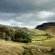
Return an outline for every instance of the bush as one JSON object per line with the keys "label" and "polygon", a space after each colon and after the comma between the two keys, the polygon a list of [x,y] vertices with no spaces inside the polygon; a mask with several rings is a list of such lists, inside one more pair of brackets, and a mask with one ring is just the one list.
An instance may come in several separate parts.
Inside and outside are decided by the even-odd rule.
{"label": "bush", "polygon": [[0,33],[0,39],[3,39],[4,34],[1,32]]}
{"label": "bush", "polygon": [[29,35],[27,31],[23,30],[18,30],[14,35],[12,38],[13,41],[22,42],[26,43],[31,42],[31,37],[30,33]]}

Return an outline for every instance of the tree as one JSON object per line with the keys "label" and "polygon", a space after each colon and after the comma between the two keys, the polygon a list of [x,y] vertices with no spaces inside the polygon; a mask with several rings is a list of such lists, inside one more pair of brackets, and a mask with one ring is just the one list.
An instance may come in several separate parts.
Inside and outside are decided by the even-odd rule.
{"label": "tree", "polygon": [[0,39],[3,39],[4,33],[2,32],[0,32]]}
{"label": "tree", "polygon": [[14,35],[12,38],[13,41],[22,42],[26,43],[31,42],[31,36],[27,31],[23,30],[18,30]]}

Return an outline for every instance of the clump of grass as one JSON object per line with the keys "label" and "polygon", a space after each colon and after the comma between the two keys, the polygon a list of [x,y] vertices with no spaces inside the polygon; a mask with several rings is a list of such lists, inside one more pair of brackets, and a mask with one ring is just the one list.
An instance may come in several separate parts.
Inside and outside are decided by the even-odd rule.
{"label": "clump of grass", "polygon": [[25,50],[23,54],[24,55],[31,55],[30,50],[26,49]]}
{"label": "clump of grass", "polygon": [[14,44],[7,42],[8,43],[2,42],[0,42],[0,55],[21,55],[24,51],[24,49],[19,45],[12,43]]}

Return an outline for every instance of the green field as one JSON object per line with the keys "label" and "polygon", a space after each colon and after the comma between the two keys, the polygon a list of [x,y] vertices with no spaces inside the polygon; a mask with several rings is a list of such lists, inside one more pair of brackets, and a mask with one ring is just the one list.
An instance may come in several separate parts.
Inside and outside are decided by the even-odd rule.
{"label": "green field", "polygon": [[37,41],[42,41],[47,39],[48,36],[37,36],[33,39]]}

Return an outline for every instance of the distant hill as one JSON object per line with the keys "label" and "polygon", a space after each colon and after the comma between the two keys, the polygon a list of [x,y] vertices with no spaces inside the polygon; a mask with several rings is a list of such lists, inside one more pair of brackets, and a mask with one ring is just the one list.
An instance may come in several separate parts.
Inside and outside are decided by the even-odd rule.
{"label": "distant hill", "polygon": [[43,23],[42,25],[38,25],[35,29],[43,30],[53,33],[55,36],[55,22],[50,22],[48,23]]}
{"label": "distant hill", "polygon": [[12,31],[16,31],[21,29],[22,30],[27,30],[27,28],[23,27],[16,27],[5,25],[0,24],[0,30],[1,32],[5,32],[5,30]]}
{"label": "distant hill", "polygon": [[43,30],[48,29],[49,26],[49,28],[52,27],[54,28],[55,26],[55,22],[50,22],[48,23],[44,23],[40,25],[39,25],[34,29],[38,29]]}

